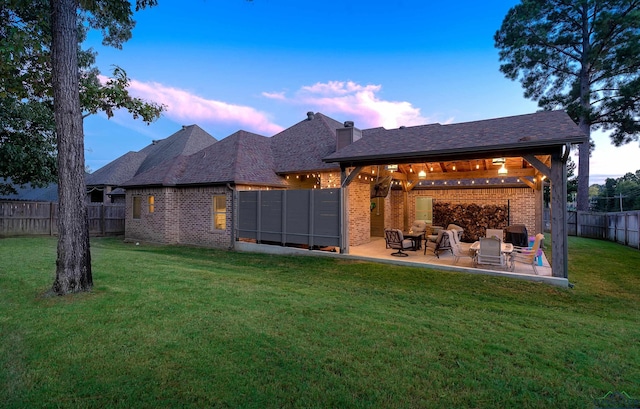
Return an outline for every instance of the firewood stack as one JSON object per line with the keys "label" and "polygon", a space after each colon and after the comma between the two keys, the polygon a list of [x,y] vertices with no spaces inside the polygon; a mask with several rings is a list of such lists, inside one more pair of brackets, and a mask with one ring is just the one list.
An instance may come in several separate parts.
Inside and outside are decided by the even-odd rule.
{"label": "firewood stack", "polygon": [[462,241],[469,242],[474,242],[485,236],[485,232],[487,228],[496,229],[503,229],[507,227],[509,223],[508,218],[508,209],[506,205],[453,204],[449,203],[435,202],[433,206],[433,225],[436,225],[445,227],[449,224],[455,224],[465,229],[462,237]]}

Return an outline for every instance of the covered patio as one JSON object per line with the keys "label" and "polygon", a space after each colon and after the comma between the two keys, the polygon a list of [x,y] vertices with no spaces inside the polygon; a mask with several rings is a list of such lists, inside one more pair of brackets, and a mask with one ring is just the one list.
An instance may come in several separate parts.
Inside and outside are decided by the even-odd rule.
{"label": "covered patio", "polygon": [[[544,228],[542,219],[544,182],[551,185],[551,244],[552,264],[545,262],[546,272],[531,277],[547,277],[561,279],[564,286],[568,283],[567,260],[566,208],[567,160],[572,144],[586,143],[586,137],[564,111],[546,111],[533,114],[448,125],[437,124],[388,130],[378,128],[362,132],[348,123],[337,133],[338,147],[336,152],[324,158],[325,162],[339,163],[341,168],[341,189],[343,196],[341,253],[363,258],[387,260],[396,264],[416,263],[431,264],[453,269],[469,269],[471,273],[486,269],[473,268],[470,259],[460,259],[456,266],[444,253],[441,258],[429,257],[417,252],[401,260],[385,252],[384,239],[371,234],[362,241],[362,231],[357,241],[351,238],[366,220],[370,221],[372,216],[354,208],[352,201],[363,200],[361,188],[354,190],[349,188],[352,182],[390,176],[391,189],[395,189],[395,198],[388,203],[396,214],[402,214],[403,220],[394,219],[391,226],[384,219],[385,227],[407,230],[414,217],[421,220],[409,197],[414,197],[427,189],[438,189],[445,194],[464,188],[487,191],[487,202],[491,201],[491,189],[503,189],[508,185],[536,196],[532,206],[519,210],[519,215],[528,214],[530,234],[541,233]],[[517,268],[515,272],[485,270],[489,274],[531,276]],[[477,240],[478,232],[466,239]],[[485,225],[481,229],[496,227]]]}

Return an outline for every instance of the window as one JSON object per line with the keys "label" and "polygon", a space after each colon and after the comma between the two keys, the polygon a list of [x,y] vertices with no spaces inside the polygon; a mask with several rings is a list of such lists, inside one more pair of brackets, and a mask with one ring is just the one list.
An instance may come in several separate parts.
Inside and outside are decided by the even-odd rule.
{"label": "window", "polygon": [[432,220],[433,216],[432,212],[433,208],[433,198],[429,197],[416,197],[416,215],[415,219],[420,220],[424,220],[428,224],[432,224]]}
{"label": "window", "polygon": [[212,228],[215,230],[226,230],[226,195],[213,195],[212,212]]}
{"label": "window", "polygon": [[155,201],[154,196],[149,196],[148,199],[149,213],[154,213],[155,207]]}
{"label": "window", "polygon": [[141,215],[141,197],[139,196],[134,196],[133,199],[133,219],[140,219]]}

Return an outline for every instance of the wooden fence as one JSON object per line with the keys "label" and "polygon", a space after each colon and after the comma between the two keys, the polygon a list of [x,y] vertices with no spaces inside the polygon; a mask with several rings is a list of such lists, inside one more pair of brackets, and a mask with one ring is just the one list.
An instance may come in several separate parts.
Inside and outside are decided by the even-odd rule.
{"label": "wooden fence", "polygon": [[[57,202],[34,202],[0,201],[0,236],[43,235],[57,235]],[[125,231],[125,207],[121,204],[88,204],[89,231],[91,235],[122,235]]]}
{"label": "wooden fence", "polygon": [[[602,213],[573,211],[569,211],[567,221],[568,235],[613,241],[633,248],[640,249],[640,211],[635,211]],[[545,209],[545,221],[549,219],[549,209]]]}

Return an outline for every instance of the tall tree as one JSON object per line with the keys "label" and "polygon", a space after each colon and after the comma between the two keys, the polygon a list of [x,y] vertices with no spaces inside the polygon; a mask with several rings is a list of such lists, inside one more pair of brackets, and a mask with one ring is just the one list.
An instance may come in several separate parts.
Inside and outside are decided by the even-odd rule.
{"label": "tall tree", "polygon": [[[58,228],[59,235],[56,277],[52,288],[55,293],[60,294],[90,290],[93,284],[91,269],[88,222],[85,198],[84,167],[84,140],[80,102],[80,90],[78,66],[78,0],[51,0],[52,24],[52,62],[54,97],[54,105],[58,151],[58,189],[59,195]],[[123,0],[83,0],[81,12],[85,15],[90,26],[102,30],[104,37],[104,43],[119,46],[131,37],[131,30],[134,25],[130,2]],[[155,5],[155,0],[137,0],[137,9],[149,5]],[[113,95],[106,95],[107,101]],[[107,111],[114,101],[107,105]],[[120,99],[115,96],[116,104]]]}
{"label": "tall tree", "polygon": [[[590,140],[591,131],[599,129],[610,131],[613,143],[617,146],[638,140],[640,132],[640,0],[523,0],[520,4],[510,9],[494,38],[496,47],[500,50],[501,70],[508,78],[520,81],[525,90],[525,97],[536,100],[542,109],[565,109]],[[588,210],[588,203],[590,142],[580,146],[579,151],[577,204],[578,210]]]}
{"label": "tall tree", "polygon": [[[0,3],[0,47],[0,104],[3,109],[0,115],[0,152],[3,156],[0,166],[0,176],[11,177],[12,181],[46,183],[57,171],[59,196],[58,238],[58,254],[55,280],[51,290],[58,294],[90,290],[92,283],[89,240],[85,199],[83,117],[101,111],[112,117],[115,108],[125,108],[148,123],[160,115],[164,107],[131,97],[126,90],[129,81],[124,70],[116,67],[112,78],[105,83],[98,81],[98,71],[91,67],[96,55],[90,50],[83,50],[79,47],[88,29],[100,29],[103,34],[103,44],[119,47],[131,37],[131,31],[134,26],[132,4],[125,0],[35,0],[28,2],[20,0],[6,0]],[[156,0],[136,0],[136,10],[156,5]],[[41,163],[47,166],[38,167],[31,163]]]}

